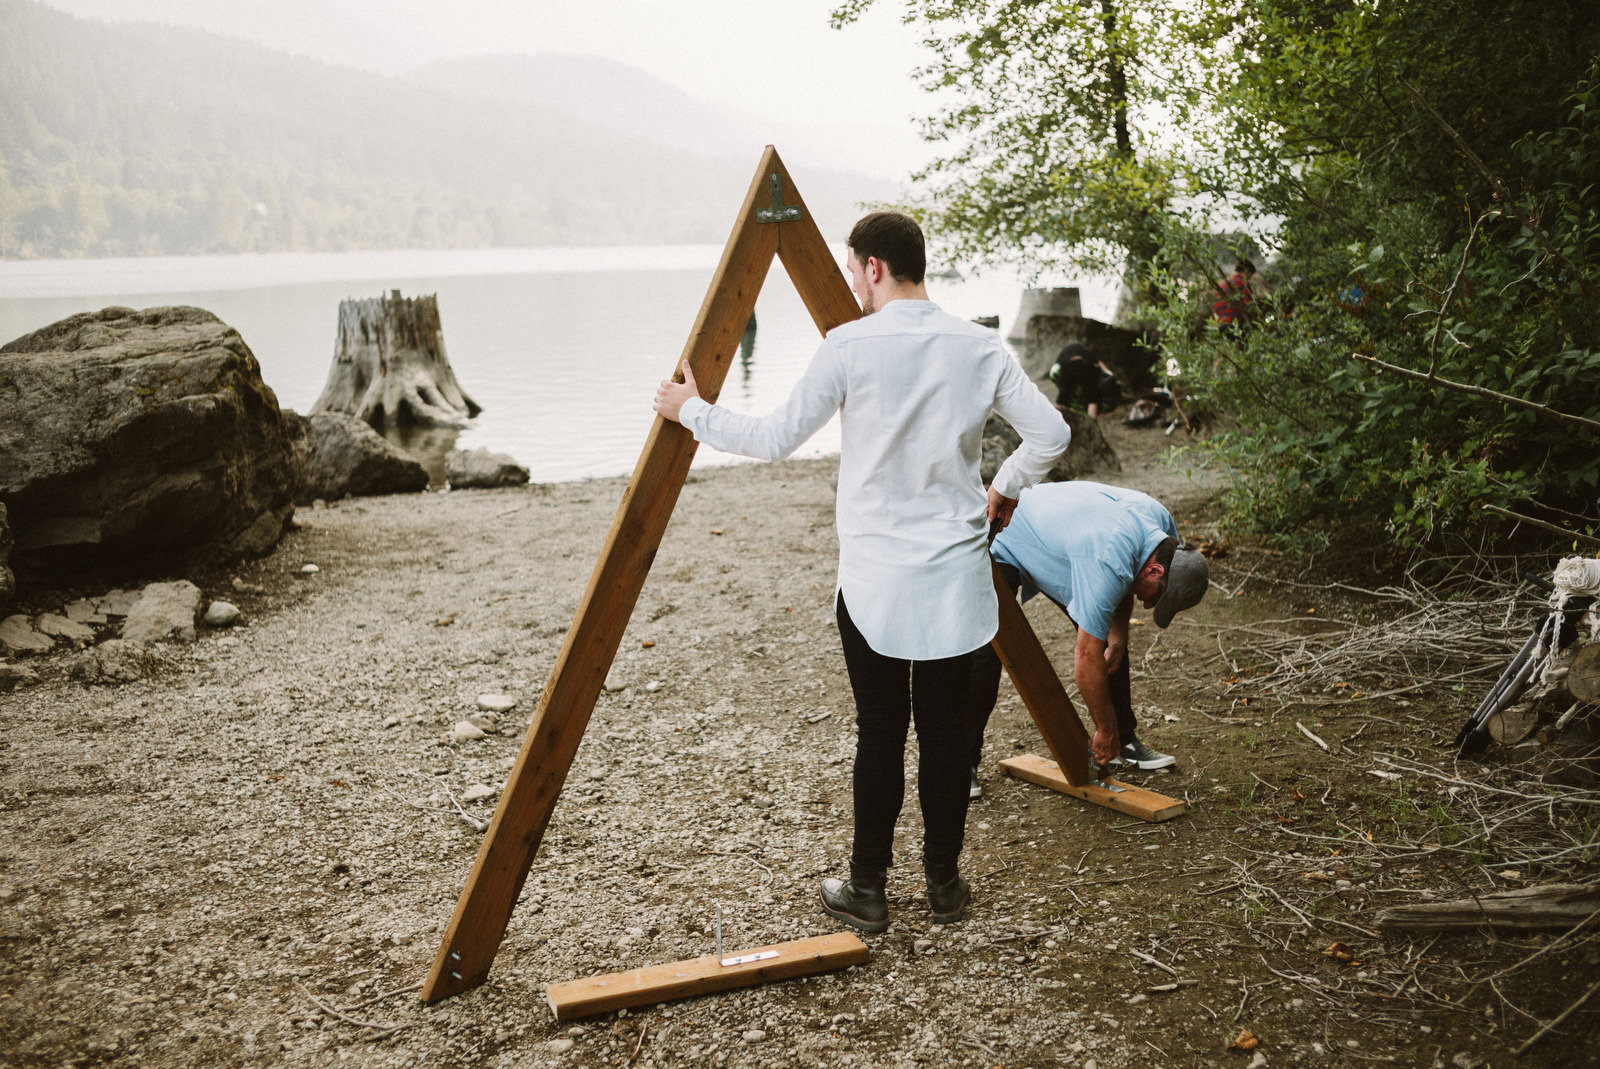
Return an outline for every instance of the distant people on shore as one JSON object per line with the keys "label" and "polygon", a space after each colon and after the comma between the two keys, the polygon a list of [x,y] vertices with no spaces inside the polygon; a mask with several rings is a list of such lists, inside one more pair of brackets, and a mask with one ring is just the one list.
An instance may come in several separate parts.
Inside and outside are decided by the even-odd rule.
{"label": "distant people on shore", "polygon": [[1057,388],[1056,404],[1083,410],[1092,419],[1097,418],[1103,408],[1108,411],[1117,407],[1122,401],[1121,387],[1114,374],[1101,361],[1094,359],[1088,347],[1083,342],[1071,341],[1064,346],[1048,373],[1049,379]]}
{"label": "distant people on shore", "polygon": [[1212,317],[1224,334],[1235,336],[1249,326],[1254,297],[1252,281],[1256,272],[1255,266],[1249,258],[1241,257],[1235,261],[1233,274],[1217,287],[1218,293],[1212,307]]}

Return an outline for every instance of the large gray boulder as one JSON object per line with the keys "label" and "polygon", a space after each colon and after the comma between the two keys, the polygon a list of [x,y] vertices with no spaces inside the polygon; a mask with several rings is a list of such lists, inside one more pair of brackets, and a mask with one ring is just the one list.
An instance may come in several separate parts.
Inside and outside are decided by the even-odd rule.
{"label": "large gray boulder", "polygon": [[519,464],[509,455],[490,452],[486,447],[471,451],[455,450],[448,454],[445,461],[445,474],[451,488],[490,488],[523,485],[530,481],[530,470]]}
{"label": "large gray boulder", "polygon": [[325,412],[304,416],[285,409],[284,415],[301,461],[301,479],[297,502],[304,505],[318,499],[333,500],[348,496],[362,496],[425,491],[430,477],[422,464],[392,444],[361,419],[341,413]]}
{"label": "large gray boulder", "polygon": [[137,310],[115,307],[77,315],[0,346],[0,493],[16,543],[10,564],[19,579],[62,576],[62,572],[99,567],[134,568],[161,562],[215,562],[269,551],[292,516],[297,465],[274,394],[262,380],[259,364],[237,332],[210,313],[190,306]]}
{"label": "large gray boulder", "polygon": [[9,561],[13,544],[13,539],[8,521],[8,514],[5,504],[0,502],[0,609],[4,609],[10,604],[15,592],[14,576],[9,567]]}
{"label": "large gray boulder", "polygon": [[[1114,450],[1104,436],[1095,420],[1072,408],[1057,405],[1057,409],[1072,430],[1069,448],[1056,462],[1044,480],[1048,482],[1069,481],[1095,475],[1121,472],[1121,464]],[[991,414],[984,430],[981,476],[986,485],[991,481],[1002,463],[1021,443],[1020,435],[1001,417]]]}

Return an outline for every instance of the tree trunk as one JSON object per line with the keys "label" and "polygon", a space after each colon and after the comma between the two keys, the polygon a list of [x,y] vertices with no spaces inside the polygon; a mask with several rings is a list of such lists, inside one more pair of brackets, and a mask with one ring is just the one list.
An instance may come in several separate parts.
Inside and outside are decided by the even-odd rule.
{"label": "tree trunk", "polygon": [[482,410],[459,386],[446,352],[435,295],[404,299],[396,289],[388,297],[341,301],[336,350],[328,381],[310,412],[337,412],[355,416],[376,427],[386,424],[411,424],[429,426],[460,426]]}

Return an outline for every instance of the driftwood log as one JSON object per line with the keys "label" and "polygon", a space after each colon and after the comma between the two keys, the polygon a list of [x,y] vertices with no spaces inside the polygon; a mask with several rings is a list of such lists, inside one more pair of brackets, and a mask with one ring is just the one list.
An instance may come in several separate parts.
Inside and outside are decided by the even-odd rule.
{"label": "driftwood log", "polygon": [[463,392],[448,359],[435,295],[404,299],[396,289],[387,297],[341,301],[335,354],[327,383],[310,413],[336,412],[354,416],[374,426],[405,424],[429,426],[461,426],[482,408]]}
{"label": "driftwood log", "polygon": [[1574,927],[1600,913],[1600,884],[1551,884],[1488,894],[1477,898],[1391,907],[1380,912],[1374,920],[1380,929],[1443,930],[1464,930],[1482,927],[1517,930],[1531,930]]}

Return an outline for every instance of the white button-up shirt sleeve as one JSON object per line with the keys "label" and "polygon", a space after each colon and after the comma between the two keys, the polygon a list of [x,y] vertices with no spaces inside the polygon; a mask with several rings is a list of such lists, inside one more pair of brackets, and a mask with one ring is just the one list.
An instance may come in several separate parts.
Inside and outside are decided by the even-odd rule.
{"label": "white button-up shirt sleeve", "polygon": [[766,459],[785,458],[839,410],[842,444],[835,515],[840,549],[838,588],[857,626],[873,650],[890,657],[927,661],[964,654],[991,640],[997,628],[997,603],[991,576],[980,467],[983,426],[992,408],[1009,421],[1023,436],[1023,445],[1003,466],[994,486],[1008,498],[1042,478],[1071,437],[1066,423],[991,332],[949,315],[927,300],[895,300],[876,313],[831,331],[785,403],[766,417],[744,416],[694,398],[683,404],[679,419],[699,441],[725,451]]}
{"label": "white button-up shirt sleeve", "polygon": [[825,340],[784,404],[763,418],[736,413],[697,397],[688,399],[680,409],[679,420],[699,441],[722,451],[765,460],[783,460],[826,424],[843,402],[845,395],[845,375],[837,353]]}
{"label": "white button-up shirt sleeve", "polygon": [[1022,443],[1000,467],[990,486],[1006,498],[1016,499],[1022,490],[1037,483],[1048,474],[1057,458],[1066,450],[1071,438],[1070,428],[1061,415],[1015,361],[1005,361],[994,403],[994,410],[1008,421],[1022,437]]}

